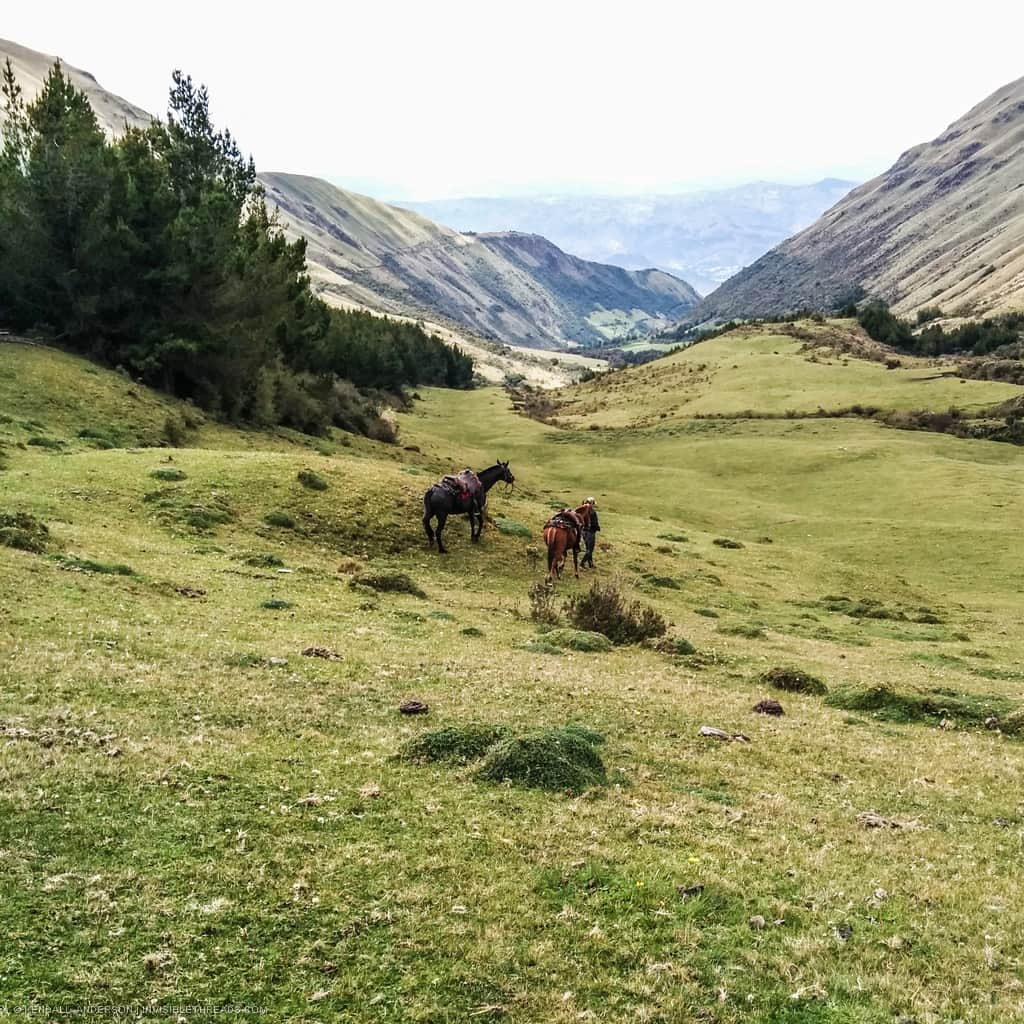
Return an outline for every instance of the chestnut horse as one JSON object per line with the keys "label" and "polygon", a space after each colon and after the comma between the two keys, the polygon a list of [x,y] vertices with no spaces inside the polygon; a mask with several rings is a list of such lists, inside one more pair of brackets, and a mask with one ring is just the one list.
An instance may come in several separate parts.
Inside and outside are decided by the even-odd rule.
{"label": "chestnut horse", "polygon": [[545,524],[543,535],[548,551],[548,580],[552,581],[560,576],[566,560],[567,552],[571,550],[573,556],[575,577],[579,579],[578,564],[578,555],[582,533],[589,523],[591,506],[584,504],[574,510],[564,509],[557,513]]}

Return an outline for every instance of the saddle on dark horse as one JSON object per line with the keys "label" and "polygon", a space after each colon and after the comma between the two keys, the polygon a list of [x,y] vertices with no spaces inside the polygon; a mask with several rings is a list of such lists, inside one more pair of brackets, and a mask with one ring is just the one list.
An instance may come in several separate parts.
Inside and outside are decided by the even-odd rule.
{"label": "saddle on dark horse", "polygon": [[476,473],[467,468],[457,474],[444,476],[441,481],[441,486],[448,490],[466,507],[475,506],[482,509],[486,499],[486,493],[482,483]]}

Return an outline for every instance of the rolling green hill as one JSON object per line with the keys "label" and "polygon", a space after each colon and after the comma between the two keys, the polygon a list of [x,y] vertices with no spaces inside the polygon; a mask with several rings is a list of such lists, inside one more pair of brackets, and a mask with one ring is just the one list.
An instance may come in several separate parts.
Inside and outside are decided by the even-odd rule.
{"label": "rolling green hill", "polygon": [[[515,415],[503,391],[426,392],[400,423],[400,444],[223,429],[125,379],[53,350],[0,342],[0,538],[28,530],[40,551],[0,546],[0,897],[6,910],[2,997],[9,1005],[204,1004],[270,1020],[858,1022],[1023,1020],[1017,940],[1024,922],[1019,843],[1024,746],[1011,732],[1024,697],[1020,630],[1024,552],[1016,541],[1024,452],[1015,446],[892,429],[864,418],[760,418],[743,414],[871,402],[918,408],[1001,401],[1007,386],[929,375],[922,363],[896,369],[753,331],[569,390],[556,427]],[[529,618],[540,529],[552,507],[596,493],[603,525],[595,578],[655,607],[670,621],[671,645],[587,651],[565,626],[568,599],[591,585],[567,575],[555,589],[561,630],[546,634]],[[395,758],[410,739],[433,751],[474,722],[521,735],[570,724],[599,732],[608,781],[572,795],[483,780],[475,764]],[[492,491],[482,545],[470,546],[465,521],[450,523],[448,558],[427,550],[418,524],[422,491],[444,471],[509,458],[516,487]],[[825,696],[774,689],[762,673],[792,666],[825,681]],[[186,426],[185,446],[160,445],[170,416]],[[752,713],[769,696],[783,703],[783,718]],[[407,697],[430,704],[426,717],[397,712]],[[704,724],[750,742],[701,737]],[[374,587],[404,585],[402,573],[426,596]]]}

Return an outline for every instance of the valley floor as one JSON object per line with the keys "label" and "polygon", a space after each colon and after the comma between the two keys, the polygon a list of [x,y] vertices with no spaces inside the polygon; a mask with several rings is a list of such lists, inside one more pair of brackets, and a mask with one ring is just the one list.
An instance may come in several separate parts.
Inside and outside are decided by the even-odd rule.
{"label": "valley floor", "polygon": [[[1000,401],[1005,385],[932,379],[920,369],[821,365],[779,342],[720,340],[572,391],[559,428],[516,416],[502,391],[429,392],[402,421],[398,447],[339,437],[330,442],[197,425],[184,448],[155,447],[175,403],[63,354],[0,343],[0,514],[29,513],[50,529],[43,553],[0,547],[0,874],[5,936],[0,955],[0,1006],[37,1005],[39,1019],[57,1019],[59,1006],[136,1005],[139,1019],[167,1020],[170,1005],[235,1006],[224,1019],[282,1021],[762,1022],[1023,1022],[1022,742],[971,717],[970,708],[1009,708],[1024,699],[1024,547],[1018,540],[1024,449],[847,419],[753,419],[732,415],[764,401],[772,411],[799,404],[782,379],[829,408],[889,393],[892,404],[949,405],[948,390],[967,388],[979,403]],[[657,607],[697,652],[684,657],[635,646],[588,654],[546,643],[529,616],[542,525],[551,509],[595,493],[603,521],[596,574]],[[394,757],[404,742],[431,729],[473,722],[524,730],[575,723],[601,732],[611,784],[573,796],[477,781],[471,767],[412,764]],[[471,547],[464,519],[449,523],[447,559],[427,550],[419,522],[423,492],[442,472],[509,459],[517,485],[492,491],[483,543]],[[837,706],[832,697],[879,687],[932,701],[921,716]],[[828,696],[772,691],[759,674],[792,665],[826,681]],[[407,573],[427,594],[379,593],[357,583],[365,571]],[[763,390],[733,377],[785,359]],[[431,713],[413,720],[396,711],[405,697],[427,701]],[[752,705],[771,696],[785,706],[780,719],[752,713]],[[749,744],[698,735],[703,724],[748,736]],[[556,588],[559,601],[590,586],[567,575]],[[306,470],[328,485],[315,491],[298,480]],[[868,828],[867,811],[890,824]]]}

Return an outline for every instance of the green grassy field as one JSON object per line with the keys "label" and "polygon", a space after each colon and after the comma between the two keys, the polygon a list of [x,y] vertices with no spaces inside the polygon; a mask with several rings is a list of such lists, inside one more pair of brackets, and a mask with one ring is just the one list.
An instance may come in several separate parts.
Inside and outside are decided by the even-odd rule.
{"label": "green grassy field", "polygon": [[[862,419],[694,419],[694,413],[772,412],[870,402],[897,409],[991,404],[1016,391],[1004,385],[939,377],[922,364],[889,371],[875,363],[798,352],[792,340],[736,335],[572,389],[560,428],[516,416],[502,391],[428,392],[401,421],[400,444],[239,432],[209,422],[127,380],[57,352],[0,343],[0,514],[28,513],[50,529],[42,553],[0,547],[0,883],[6,935],[0,956],[0,1006],[70,1007],[134,1004],[138,1019],[168,1020],[170,1006],[229,1007],[222,1019],[290,1021],[925,1022],[1024,1020],[1021,968],[1024,741],[981,724],[1024,701],[1024,547],[1017,540],[1024,452],[1012,446],[890,429]],[[659,609],[697,654],[678,656],[636,646],[589,654],[546,641],[529,615],[540,529],[552,506],[596,494],[604,525],[596,575]],[[610,783],[572,795],[480,781],[474,765],[416,764],[395,757],[404,743],[435,728],[488,722],[516,733],[574,723],[599,731]],[[426,549],[419,522],[421,494],[443,471],[509,459],[518,483],[493,491],[482,545],[471,547],[464,519],[448,524],[446,559]],[[827,683],[825,697],[770,689],[761,672],[795,665]],[[380,593],[357,583],[366,571],[407,573],[427,594]],[[188,426],[187,447],[158,447],[170,415]],[[871,704],[850,696],[883,685],[903,700]],[[702,724],[747,735],[749,744],[700,737]],[[430,714],[408,719],[396,710],[406,697],[428,702]],[[781,719],[752,713],[752,705],[771,696],[786,708]],[[557,585],[557,603],[589,588],[568,576]],[[303,470],[326,480],[325,491],[302,485]],[[337,660],[303,655],[311,646],[337,653]],[[895,824],[867,828],[866,811]]]}

